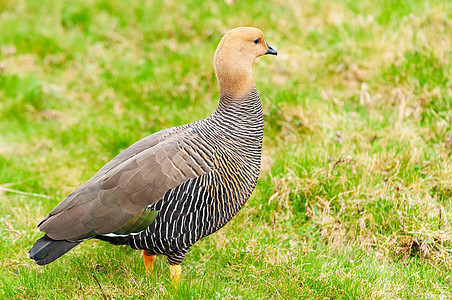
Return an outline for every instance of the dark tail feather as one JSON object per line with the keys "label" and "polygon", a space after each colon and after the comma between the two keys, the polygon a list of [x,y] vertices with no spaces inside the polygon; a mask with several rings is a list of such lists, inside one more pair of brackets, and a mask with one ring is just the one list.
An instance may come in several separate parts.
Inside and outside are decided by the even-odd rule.
{"label": "dark tail feather", "polygon": [[114,245],[128,245],[129,243],[129,238],[127,235],[121,236],[122,235],[114,236],[108,236],[102,235],[98,235],[94,237],[100,240],[108,242]]}
{"label": "dark tail feather", "polygon": [[72,242],[61,240],[54,240],[50,238],[45,234],[43,237],[37,240],[29,252],[31,259],[35,260],[38,265],[44,265],[48,264],[52,262],[79,244],[82,241]]}

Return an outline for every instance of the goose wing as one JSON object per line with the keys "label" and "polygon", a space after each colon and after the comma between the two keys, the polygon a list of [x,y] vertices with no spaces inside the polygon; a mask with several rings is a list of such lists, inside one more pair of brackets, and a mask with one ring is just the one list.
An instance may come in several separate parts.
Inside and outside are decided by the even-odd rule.
{"label": "goose wing", "polygon": [[139,141],[125,150],[108,163],[89,180],[69,195],[59,204],[49,214],[39,225],[39,229],[55,240],[65,240],[74,241],[100,234],[112,233],[120,229],[138,215],[142,213],[145,208],[160,200],[167,191],[176,187],[191,178],[197,177],[208,172],[212,169],[211,156],[204,151],[197,151],[194,141],[198,139],[197,133],[182,126],[165,130],[152,135]]}

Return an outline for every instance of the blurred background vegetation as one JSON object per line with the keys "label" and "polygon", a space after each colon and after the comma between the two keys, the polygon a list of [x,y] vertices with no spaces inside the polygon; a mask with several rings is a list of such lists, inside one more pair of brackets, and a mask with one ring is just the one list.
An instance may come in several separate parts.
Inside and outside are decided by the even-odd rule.
{"label": "blurred background vegetation", "polygon": [[[126,1],[114,0],[76,1],[0,0],[0,264],[0,298],[11,299],[97,299],[105,297],[119,299],[171,298],[224,299],[359,299],[442,299],[451,297],[452,239],[452,83],[451,60],[452,38],[452,1],[345,0],[215,1]],[[198,120],[213,112],[218,102],[218,90],[212,62],[216,45],[227,30],[239,26],[253,26],[262,29],[269,44],[278,50],[278,57],[259,57],[253,69],[264,108],[265,132],[262,171],[255,193],[236,218],[221,231],[195,244],[183,264],[184,278],[177,291],[169,283],[166,260],[159,259],[153,274],[146,278],[139,252],[94,241],[87,241],[51,265],[39,268],[28,259],[28,249],[40,235],[35,226],[64,196],[83,183],[115,155],[140,138],[162,129]]]}

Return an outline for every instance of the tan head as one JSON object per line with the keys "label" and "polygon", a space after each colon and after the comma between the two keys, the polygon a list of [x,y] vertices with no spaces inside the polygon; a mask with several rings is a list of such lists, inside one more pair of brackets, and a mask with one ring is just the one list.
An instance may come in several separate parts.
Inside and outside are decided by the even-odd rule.
{"label": "tan head", "polygon": [[252,73],[252,62],[258,57],[267,54],[271,54],[275,55],[278,53],[266,43],[264,35],[259,29],[251,27],[240,27],[231,30],[225,34],[219,44],[215,53],[214,62],[215,71],[218,81],[221,95],[227,95],[238,98],[250,92],[254,86],[254,79]]}

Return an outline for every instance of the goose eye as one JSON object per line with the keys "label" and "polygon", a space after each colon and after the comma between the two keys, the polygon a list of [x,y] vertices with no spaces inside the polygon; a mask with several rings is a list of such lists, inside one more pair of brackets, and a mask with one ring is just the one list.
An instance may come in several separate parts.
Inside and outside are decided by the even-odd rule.
{"label": "goose eye", "polygon": [[253,41],[255,42],[253,43],[258,44],[260,41],[260,39],[257,39]]}

